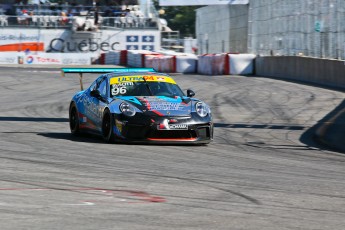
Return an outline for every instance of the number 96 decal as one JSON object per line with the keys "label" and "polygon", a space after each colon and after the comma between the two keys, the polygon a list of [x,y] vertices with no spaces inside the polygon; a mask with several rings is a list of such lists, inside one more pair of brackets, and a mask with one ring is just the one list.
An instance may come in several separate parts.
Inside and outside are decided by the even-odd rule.
{"label": "number 96 decal", "polygon": [[124,94],[128,91],[127,90],[125,86],[121,86],[113,85],[113,87],[111,91],[112,95]]}

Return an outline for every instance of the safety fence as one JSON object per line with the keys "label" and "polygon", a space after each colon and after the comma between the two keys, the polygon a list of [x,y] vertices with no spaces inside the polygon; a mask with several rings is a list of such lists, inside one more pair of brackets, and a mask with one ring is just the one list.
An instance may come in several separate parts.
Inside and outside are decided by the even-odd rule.
{"label": "safety fence", "polygon": [[345,29],[344,25],[345,17],[345,0],[303,0],[251,0],[249,5],[248,46],[248,52],[257,54],[263,56],[306,56],[320,58],[339,59],[344,60],[345,36]]}

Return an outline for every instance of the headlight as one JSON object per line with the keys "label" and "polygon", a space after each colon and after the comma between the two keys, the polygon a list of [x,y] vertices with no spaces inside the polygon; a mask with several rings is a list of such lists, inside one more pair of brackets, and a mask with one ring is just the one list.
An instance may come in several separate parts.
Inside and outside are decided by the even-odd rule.
{"label": "headlight", "polygon": [[129,116],[134,116],[136,114],[135,107],[128,103],[124,102],[122,102],[119,107],[120,110],[124,115]]}
{"label": "headlight", "polygon": [[197,102],[195,106],[196,111],[199,116],[201,117],[205,117],[210,111],[209,107],[204,103],[202,102]]}

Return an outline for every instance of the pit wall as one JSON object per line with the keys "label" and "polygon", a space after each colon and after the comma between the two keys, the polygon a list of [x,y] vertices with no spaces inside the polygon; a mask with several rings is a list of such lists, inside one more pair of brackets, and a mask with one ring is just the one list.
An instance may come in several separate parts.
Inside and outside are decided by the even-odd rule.
{"label": "pit wall", "polygon": [[319,84],[326,86],[345,88],[345,68],[344,61],[337,60],[321,59],[306,57],[287,56],[263,57],[258,56],[255,60],[255,73],[260,76],[280,78],[290,80],[307,82]]}

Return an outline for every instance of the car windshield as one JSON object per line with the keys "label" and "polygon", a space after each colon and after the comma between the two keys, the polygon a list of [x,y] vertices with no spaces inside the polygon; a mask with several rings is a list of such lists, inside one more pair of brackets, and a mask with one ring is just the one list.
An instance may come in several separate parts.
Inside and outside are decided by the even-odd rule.
{"label": "car windshield", "polygon": [[110,90],[110,94],[112,97],[119,96],[166,96],[171,97],[180,96],[180,97],[184,96],[183,92],[182,91],[177,84],[170,83],[166,82],[146,81],[138,81],[134,82],[126,82],[111,84]]}

